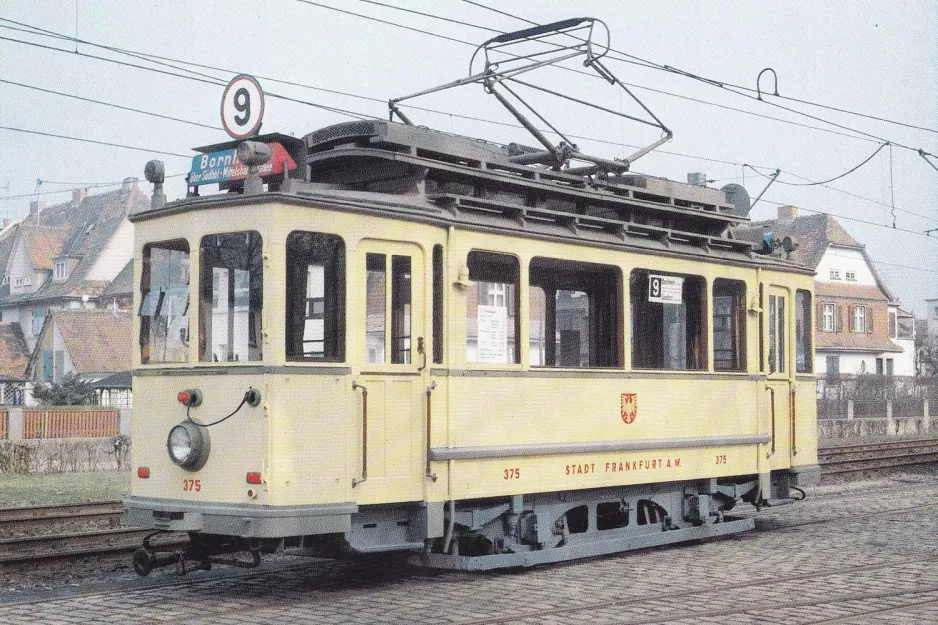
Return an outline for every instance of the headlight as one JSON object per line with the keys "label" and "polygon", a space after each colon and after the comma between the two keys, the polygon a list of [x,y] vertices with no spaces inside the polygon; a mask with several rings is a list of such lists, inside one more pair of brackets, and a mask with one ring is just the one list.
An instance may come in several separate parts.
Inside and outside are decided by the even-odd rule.
{"label": "headlight", "polygon": [[209,454],[210,443],[207,429],[191,420],[187,420],[172,428],[167,439],[167,450],[172,461],[186,470],[195,471],[204,466]]}

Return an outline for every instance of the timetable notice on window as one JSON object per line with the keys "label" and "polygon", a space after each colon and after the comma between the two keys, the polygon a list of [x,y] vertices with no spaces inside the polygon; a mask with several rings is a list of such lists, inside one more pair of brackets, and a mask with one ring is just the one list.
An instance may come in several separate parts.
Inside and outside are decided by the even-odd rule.
{"label": "timetable notice on window", "polygon": [[478,305],[478,362],[503,363],[508,362],[507,321],[507,308],[499,306]]}

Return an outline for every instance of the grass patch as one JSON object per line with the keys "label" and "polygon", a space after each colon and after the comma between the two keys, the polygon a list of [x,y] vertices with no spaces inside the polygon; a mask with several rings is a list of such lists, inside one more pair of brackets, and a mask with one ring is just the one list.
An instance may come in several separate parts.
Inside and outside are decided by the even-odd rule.
{"label": "grass patch", "polygon": [[84,472],[26,475],[0,474],[0,507],[11,507],[34,506],[79,503],[120,499],[130,492],[131,474],[128,470],[112,472]]}

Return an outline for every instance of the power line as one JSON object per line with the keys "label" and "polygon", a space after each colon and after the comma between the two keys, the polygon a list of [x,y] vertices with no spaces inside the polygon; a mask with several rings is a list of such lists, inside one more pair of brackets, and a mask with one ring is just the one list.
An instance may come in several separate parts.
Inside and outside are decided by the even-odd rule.
{"label": "power line", "polygon": [[128,111],[168,120],[215,130],[222,130],[221,126],[213,126],[176,117],[161,114],[103,101],[35,86],[3,79],[0,79],[0,83],[7,84],[51,94],[75,99],[92,103]]}
{"label": "power line", "polygon": [[[183,60],[109,46],[85,40],[77,40],[78,43],[110,50],[119,53],[133,55],[158,64],[162,61],[156,59],[167,59],[174,62],[210,70],[234,74],[241,73],[240,71]],[[354,93],[335,90],[259,74],[251,74],[259,79],[334,94],[385,104],[386,100]],[[443,111],[411,104],[401,105],[416,110],[478,122],[506,127],[522,129],[522,125]],[[665,150],[657,149],[656,153],[737,166],[742,166],[741,163]],[[622,147],[639,148],[632,145],[589,136],[569,134],[574,138]],[[74,38],[51,31],[42,30],[47,36],[70,41]],[[16,40],[16,42],[39,46],[46,49],[74,54],[72,52],[49,46]],[[93,59],[122,64],[118,60],[93,55],[84,55]],[[195,77],[176,74],[171,72],[161,72],[167,75],[196,81]],[[132,64],[128,64],[132,67],[153,71],[160,71],[153,68]],[[225,85],[223,81],[217,79],[210,84]],[[358,114],[362,117],[371,117],[365,114]]]}
{"label": "power line", "polygon": [[[43,184],[69,184],[74,186],[72,188],[62,189],[51,191],[29,193],[5,196],[0,196],[0,200],[8,200],[59,194],[70,193],[76,189],[96,189],[122,185],[123,181],[119,182],[101,183],[60,183],[43,180]],[[187,173],[179,173],[165,176],[166,179],[185,176],[189,174]]]}
{"label": "power line", "polygon": [[[6,37],[0,36],[0,40],[45,49],[51,51],[103,61],[123,66],[131,67],[165,75],[218,86],[226,86],[226,82],[221,80],[213,81],[193,76],[171,72],[160,69],[81,52],[74,52],[53,46]],[[346,116],[359,119],[364,118],[378,118],[374,116],[298,99],[266,91],[264,96],[302,104]]]}
{"label": "power line", "polygon": [[[807,181],[812,184],[800,185],[780,181],[776,181],[780,184],[792,186],[814,186],[819,185],[833,191],[841,193],[888,208],[937,223],[938,219],[912,211],[905,209],[897,208],[893,205],[855,194],[829,185],[825,183],[817,183],[806,177],[795,174],[791,172],[785,171],[788,175]],[[774,178],[755,169],[762,166],[742,165],[750,169],[760,176],[770,180]],[[765,169],[775,169],[777,168],[763,167]]]}
{"label": "power line", "polygon": [[[920,231],[912,230],[890,226],[867,220],[817,210],[798,206],[798,210],[802,210],[813,213],[819,214],[873,226],[886,229],[892,231],[901,232],[916,235],[934,241],[938,240]],[[786,203],[782,203],[764,199],[761,201],[778,206],[786,206],[790,204]]]}
{"label": "power line", "polygon": [[[142,53],[104,45],[71,37],[43,29],[37,29],[41,30],[49,36],[67,40],[73,40],[88,45],[99,47],[120,53],[134,55],[150,62],[161,63],[161,61],[154,61],[153,58],[162,59],[167,58],[146,53]],[[131,63],[127,63],[113,59],[78,52],[79,56],[85,56],[97,60],[101,60],[122,65],[128,65],[133,67],[163,74],[197,81],[198,82],[209,82],[216,85],[222,85],[227,84],[220,80],[206,81],[194,77],[156,69]],[[306,84],[271,77],[257,76],[264,79],[300,87],[362,99],[371,101],[384,103],[384,100],[363,95],[327,89]],[[458,114],[449,113],[428,108],[410,105],[410,108],[421,110],[437,114],[460,118],[475,121],[515,128],[520,128],[520,126],[513,124]],[[306,101],[279,95],[280,94],[267,94],[273,97],[279,97],[283,99],[326,109],[334,112],[360,118],[377,118],[374,116],[360,113],[317,104]],[[687,154],[664,150],[658,150],[657,152],[664,154],[705,161],[737,166],[741,166],[744,164],[706,157]],[[404,28],[409,28],[392,22],[388,22],[375,18],[337,9],[316,3],[306,2],[305,3],[317,6],[338,11],[367,19],[374,19],[382,23]],[[232,72],[238,73],[234,70],[230,70],[178,59],[169,59],[175,62],[217,71]],[[18,43],[35,46],[49,50],[74,54],[73,52],[51,46],[0,37],[0,39],[9,40]],[[623,143],[579,135],[569,135],[575,138],[594,141],[606,144],[619,146],[634,147]],[[824,186],[832,190],[850,195],[857,198],[880,204],[880,202],[841,190],[834,187],[829,187],[825,184]],[[902,212],[928,219],[929,218],[914,212],[902,210]],[[778,119],[777,120],[801,126],[805,125]],[[663,92],[669,95],[685,98],[685,96]],[[29,25],[17,22],[13,22],[22,25],[32,28],[36,28]],[[789,172],[793,176],[808,180],[808,179]],[[829,132],[835,132],[825,129],[817,129]],[[0,20],[11,22],[13,21],[0,18]],[[468,45],[474,45],[467,42],[459,41]],[[418,31],[433,35],[433,33],[427,33],[418,29]],[[111,104],[98,101],[100,103],[109,105]],[[739,112],[747,113],[749,112],[740,110]],[[713,103],[703,102],[705,104],[711,104]],[[686,98],[692,100],[696,100],[692,98]],[[192,71],[184,69],[183,71]]]}
{"label": "power line", "polygon": [[[890,144],[882,144],[868,157],[863,161],[854,167],[843,173],[830,179],[818,182],[794,183],[779,181],[779,184],[790,186],[823,186],[846,176],[854,172],[868,162],[885,147]],[[764,177],[768,177],[763,174],[750,165],[744,165],[759,175]]]}
{"label": "power line", "polygon": [[[726,81],[709,78],[648,60],[611,48],[609,51],[628,58],[612,57],[613,59],[669,73],[685,76],[713,86],[731,87],[753,93],[759,94],[760,90],[730,83]],[[938,130],[864,113],[798,98],[773,94],[765,94],[782,99],[834,111],[914,129],[938,134]],[[462,0],[466,3],[504,16],[523,21],[532,25],[538,25],[537,22],[524,18],[518,15],[508,13],[472,0]]]}
{"label": "power line", "polygon": [[[841,132],[827,128],[818,127],[734,107],[636,84],[620,81],[624,85],[634,88],[694,102],[700,104],[795,126],[859,140],[881,143],[887,141],[876,137],[869,138]],[[416,28],[390,21],[326,5],[308,0],[297,0],[298,2],[379,23],[415,32],[477,48],[477,44],[467,41]],[[559,65],[558,69],[579,74],[595,79],[600,77],[594,74]],[[868,134],[861,131],[848,130],[862,134]],[[832,123],[822,119],[816,118],[825,123]],[[796,114],[802,113],[792,110]],[[909,147],[896,143],[902,147]]]}
{"label": "power line", "polygon": [[[877,265],[881,265],[891,267],[907,269],[928,273],[938,274],[938,270],[929,269],[918,267],[893,263],[878,260],[870,258],[871,262]],[[844,258],[852,258],[852,257],[840,254],[832,253],[833,256]]]}
{"label": "power line", "polygon": [[0,130],[4,130],[35,135],[64,139],[85,143],[115,147],[158,154],[173,156],[190,160],[193,156],[172,152],[123,144],[114,143],[64,135],[6,126],[0,126]]}

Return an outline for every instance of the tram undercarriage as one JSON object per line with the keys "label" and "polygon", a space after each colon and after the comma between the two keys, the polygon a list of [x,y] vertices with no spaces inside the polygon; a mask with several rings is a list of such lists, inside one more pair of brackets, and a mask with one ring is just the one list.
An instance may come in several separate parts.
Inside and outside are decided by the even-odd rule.
{"label": "tram undercarriage", "polygon": [[[716,479],[549,493],[435,504],[418,503],[364,507],[349,516],[350,530],[281,538],[235,537],[192,531],[188,548],[166,552],[152,546],[149,540],[134,555],[134,570],[145,577],[155,568],[175,566],[179,575],[195,570],[210,569],[213,564],[251,568],[260,565],[261,554],[281,551],[299,555],[340,559],[358,558],[376,554],[408,554],[407,563],[422,567],[476,571],[530,566],[716,537],[754,529],[753,517],[727,515],[740,500],[760,507],[784,505],[800,499],[789,495],[793,489],[803,495],[787,472],[773,472],[771,498],[762,497],[756,476],[734,479]],[[247,558],[231,558],[231,554],[247,551]]]}

